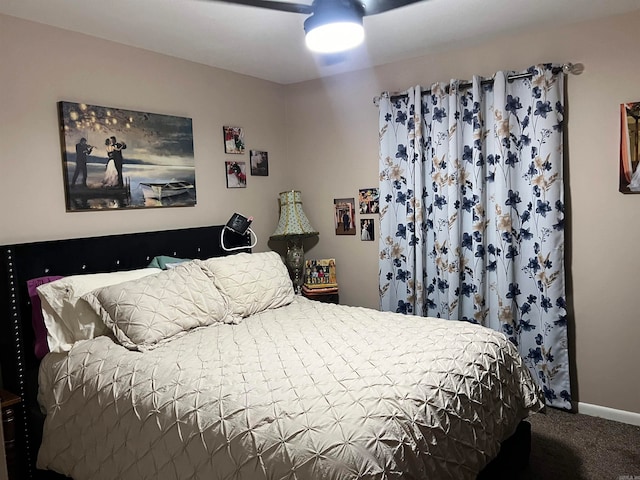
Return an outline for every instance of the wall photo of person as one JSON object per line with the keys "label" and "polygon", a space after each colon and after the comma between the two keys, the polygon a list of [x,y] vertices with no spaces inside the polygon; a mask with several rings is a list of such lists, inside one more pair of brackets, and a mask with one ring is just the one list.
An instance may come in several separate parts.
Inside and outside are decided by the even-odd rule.
{"label": "wall photo of person", "polygon": [[223,130],[224,142],[225,154],[244,154],[245,150],[244,131],[242,127],[223,126]]}
{"label": "wall photo of person", "polygon": [[334,200],[334,222],[336,235],[356,235],[355,212],[355,202],[354,198],[339,198]]}
{"label": "wall photo of person", "polygon": [[359,207],[359,214],[379,214],[379,188],[367,188],[365,189],[360,189],[358,197]]}
{"label": "wall photo of person", "polygon": [[374,241],[374,219],[360,219],[360,236],[362,241]]}
{"label": "wall photo of person", "polygon": [[250,150],[250,154],[251,176],[268,176],[269,172],[268,165],[268,152],[255,150]]}
{"label": "wall photo of person", "polygon": [[247,183],[246,168],[246,163],[242,162],[227,161],[225,164],[226,176],[227,188],[246,188]]}

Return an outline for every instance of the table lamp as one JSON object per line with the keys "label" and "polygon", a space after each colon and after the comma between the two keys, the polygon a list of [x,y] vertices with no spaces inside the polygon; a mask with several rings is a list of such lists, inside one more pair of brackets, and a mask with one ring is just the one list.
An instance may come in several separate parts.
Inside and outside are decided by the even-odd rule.
{"label": "table lamp", "polygon": [[285,262],[290,272],[296,294],[301,293],[304,276],[304,260],[303,239],[319,235],[311,225],[302,208],[301,192],[293,190],[279,193],[280,215],[279,222],[275,231],[270,237],[271,240],[287,240],[287,253]]}

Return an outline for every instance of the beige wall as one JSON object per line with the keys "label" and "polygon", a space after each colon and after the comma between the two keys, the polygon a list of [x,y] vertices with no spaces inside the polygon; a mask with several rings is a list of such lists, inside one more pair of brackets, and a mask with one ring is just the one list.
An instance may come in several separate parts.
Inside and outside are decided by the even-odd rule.
{"label": "beige wall", "polygon": [[[284,86],[106,41],[0,15],[0,126],[0,244],[29,241],[199,226],[225,223],[234,211],[255,217],[254,229],[261,240],[256,250],[266,250],[268,237],[275,227],[278,217],[278,192],[289,188],[289,170],[285,162],[284,107]],[[197,205],[192,208],[169,208],[97,212],[65,212],[62,165],[56,102],[61,100],[81,102],[192,118],[197,189]],[[222,125],[243,125],[247,148],[269,151],[269,177],[248,177],[247,189],[226,189],[224,159],[240,160],[239,155],[225,155],[222,138]],[[241,157],[249,165],[249,153]]]}
{"label": "beige wall", "polygon": [[[0,244],[49,239],[205,225],[225,222],[233,211],[254,215],[260,241],[257,251],[283,247],[266,243],[277,222],[277,193],[290,187],[302,190],[305,211],[321,237],[307,242],[308,257],[336,257],[343,304],[377,307],[378,242],[361,242],[358,236],[335,236],[333,225],[333,198],[356,197],[358,189],[377,185],[377,112],[371,100],[383,90],[402,90],[412,85],[492,73],[500,69],[522,69],[538,62],[583,62],[586,69],[584,75],[568,77],[568,239],[569,299],[573,309],[570,344],[575,362],[574,395],[579,401],[640,413],[640,384],[635,363],[640,341],[640,322],[635,306],[635,274],[640,266],[637,240],[640,236],[640,197],[617,193],[618,104],[640,100],[640,68],[636,46],[640,12],[565,29],[525,33],[466,48],[319,81],[287,86],[280,85],[0,15]],[[77,101],[193,118],[198,195],[197,207],[110,212],[65,213],[56,101]],[[246,128],[247,147],[269,151],[270,177],[248,177],[248,189],[226,190],[221,126],[229,122]]]}
{"label": "beige wall", "polygon": [[361,72],[289,86],[286,94],[288,143],[287,155],[291,162],[302,167],[295,170],[295,187],[302,190],[305,209],[312,223],[320,232],[319,242],[306,255],[314,257],[336,256],[342,303],[377,307],[377,242],[361,242],[358,237],[337,236],[333,233],[332,202],[335,197],[356,197],[358,189],[376,185],[378,180],[377,137],[377,111],[371,99],[383,90],[398,91],[417,84],[425,85],[454,78],[468,79],[474,74],[489,76],[497,70],[508,69],[519,70],[540,62],[582,62],[586,69],[582,75],[568,77],[568,183],[566,192],[569,209],[567,236],[568,298],[573,307],[571,322],[571,348],[574,361],[574,397],[582,402],[640,413],[640,378],[637,368],[640,345],[640,317],[636,300],[640,267],[640,196],[618,194],[618,109],[621,102],[640,101],[640,64],[637,43],[640,12],[566,28],[516,35],[445,53],[436,53],[410,61],[404,61]]}

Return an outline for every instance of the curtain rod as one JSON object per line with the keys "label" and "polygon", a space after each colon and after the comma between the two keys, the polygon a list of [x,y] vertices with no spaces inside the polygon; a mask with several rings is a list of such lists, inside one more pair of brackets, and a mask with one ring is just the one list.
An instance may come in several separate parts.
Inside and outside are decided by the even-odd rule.
{"label": "curtain rod", "polygon": [[[565,63],[560,67],[556,67],[553,69],[553,73],[573,74],[580,75],[584,70],[584,65],[581,63],[571,64],[573,63]],[[388,96],[392,99],[404,98],[408,97],[408,94],[400,92],[392,92],[390,93],[384,93],[381,95],[373,98],[373,102],[375,106],[379,106],[379,101],[382,96]],[[534,75],[528,72],[512,75],[507,77],[507,81],[511,82],[519,79],[530,78]],[[459,83],[459,89],[466,89],[472,86],[472,82]],[[493,84],[494,80],[492,79],[487,79],[480,82],[482,86]],[[432,93],[429,91],[424,91],[422,95],[428,95]],[[449,88],[447,85],[446,90],[448,94]]]}

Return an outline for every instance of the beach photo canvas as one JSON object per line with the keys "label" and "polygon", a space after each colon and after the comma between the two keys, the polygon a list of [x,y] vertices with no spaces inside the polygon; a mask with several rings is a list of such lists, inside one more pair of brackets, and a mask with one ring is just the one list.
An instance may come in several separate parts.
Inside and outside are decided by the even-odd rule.
{"label": "beach photo canvas", "polygon": [[192,122],[189,118],[63,101],[58,103],[66,204],[67,211],[90,211],[114,209],[190,206],[196,205],[195,167]]}

